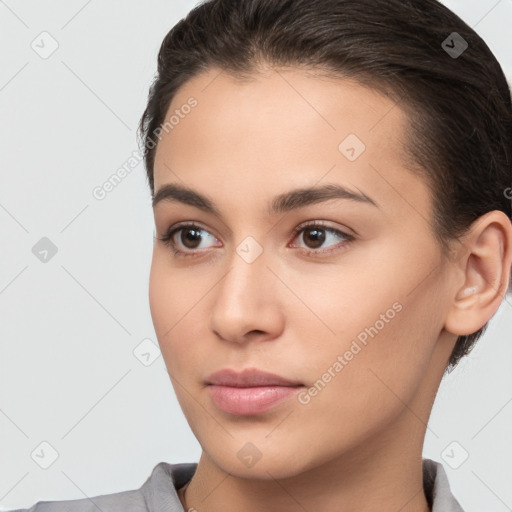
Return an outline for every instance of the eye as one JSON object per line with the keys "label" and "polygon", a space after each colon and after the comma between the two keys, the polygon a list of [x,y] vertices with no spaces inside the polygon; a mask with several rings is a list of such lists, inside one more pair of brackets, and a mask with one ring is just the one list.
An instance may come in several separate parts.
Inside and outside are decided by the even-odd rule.
{"label": "eye", "polygon": [[334,244],[329,244],[328,242],[332,242],[339,247],[344,246],[353,241],[355,237],[335,228],[331,227],[320,221],[316,221],[306,225],[301,225],[295,228],[294,231],[298,236],[294,237],[301,239],[306,245],[306,247],[302,247],[308,254],[313,255],[333,251],[333,249],[323,250],[323,247],[326,242],[329,248]]}
{"label": "eye", "polygon": [[[355,237],[335,228],[329,226],[321,221],[314,222],[300,225],[293,230],[295,235],[294,240],[297,238],[302,239],[306,245],[306,247],[291,245],[291,247],[298,247],[302,249],[309,255],[318,255],[324,253],[329,253],[335,251],[337,247],[348,245]],[[168,245],[176,256],[195,256],[203,249],[222,246],[221,242],[204,228],[193,223],[189,223],[171,227],[167,233],[161,238],[157,238],[167,245]],[[334,244],[328,244],[328,246],[335,245],[334,249],[329,249],[325,250],[323,247],[326,242],[334,242]]]}
{"label": "eye", "polygon": [[158,239],[171,248],[175,255],[180,256],[191,256],[195,255],[195,251],[199,249],[205,249],[209,247],[212,242],[217,242],[220,244],[217,239],[206,230],[198,225],[189,223],[176,226],[170,229],[165,236]]}

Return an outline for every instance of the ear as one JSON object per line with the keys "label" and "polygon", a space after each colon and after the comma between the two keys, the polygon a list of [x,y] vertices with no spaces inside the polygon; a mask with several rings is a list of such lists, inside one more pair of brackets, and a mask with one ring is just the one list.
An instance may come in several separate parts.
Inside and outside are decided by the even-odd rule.
{"label": "ear", "polygon": [[455,264],[458,274],[453,290],[453,299],[445,321],[445,329],[450,332],[459,336],[472,334],[484,326],[496,312],[509,288],[510,275],[512,262],[512,225],[510,220],[504,212],[494,210],[480,217],[472,224],[468,233],[463,237],[461,251],[457,257]]}

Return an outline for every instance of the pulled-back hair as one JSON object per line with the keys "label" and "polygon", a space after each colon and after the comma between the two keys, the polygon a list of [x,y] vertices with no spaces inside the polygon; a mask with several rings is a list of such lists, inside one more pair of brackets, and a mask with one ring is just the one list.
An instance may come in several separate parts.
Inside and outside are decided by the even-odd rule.
{"label": "pulled-back hair", "polygon": [[[139,130],[149,186],[154,196],[154,165],[156,146],[154,135],[165,121],[169,106],[178,89],[197,74],[217,67],[236,77],[251,76],[263,65],[321,70],[327,76],[349,78],[389,96],[407,114],[409,125],[405,144],[408,168],[423,175],[432,192],[434,211],[431,227],[445,252],[450,242],[463,236],[477,218],[492,210],[501,210],[511,219],[512,175],[512,109],[510,89],[500,64],[481,37],[455,14],[436,0],[205,0],[195,7],[169,31],[162,43],[158,57],[158,72],[150,88],[147,106],[140,120]],[[487,323],[476,333],[459,337],[450,358],[447,370],[451,371],[463,356],[469,353],[486,328]]]}

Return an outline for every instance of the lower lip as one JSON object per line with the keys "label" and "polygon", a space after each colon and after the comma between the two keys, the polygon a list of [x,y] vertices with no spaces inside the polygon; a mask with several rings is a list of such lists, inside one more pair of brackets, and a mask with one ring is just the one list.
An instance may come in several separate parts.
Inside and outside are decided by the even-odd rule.
{"label": "lower lip", "polygon": [[252,415],[261,413],[269,409],[284,399],[295,395],[302,386],[281,386],[241,387],[234,387],[219,385],[208,385],[210,396],[217,407],[226,412],[239,415]]}

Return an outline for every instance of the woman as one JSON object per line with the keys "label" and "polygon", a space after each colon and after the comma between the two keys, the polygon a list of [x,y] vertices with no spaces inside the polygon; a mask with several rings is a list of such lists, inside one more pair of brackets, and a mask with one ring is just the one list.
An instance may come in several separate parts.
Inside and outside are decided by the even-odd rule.
{"label": "woman", "polygon": [[140,126],[156,227],[149,293],[151,312],[161,351],[180,405],[203,450],[198,464],[158,464],[141,489],[89,499],[35,504],[30,511],[140,510],[255,511],[281,510],[442,512],[463,510],[451,490],[442,464],[421,457],[430,412],[441,380],[470,351],[509,290],[512,249],[511,201],[512,113],[510,91],[500,65],[480,37],[459,18],[435,0],[211,0],[199,5],[164,38],[158,59],[158,70]]}

